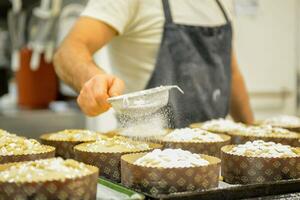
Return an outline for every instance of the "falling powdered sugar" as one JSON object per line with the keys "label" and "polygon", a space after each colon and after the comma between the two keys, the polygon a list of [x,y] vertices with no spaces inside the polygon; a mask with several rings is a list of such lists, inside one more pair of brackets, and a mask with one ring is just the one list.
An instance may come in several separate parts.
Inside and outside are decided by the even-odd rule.
{"label": "falling powdered sugar", "polygon": [[[159,137],[166,134],[167,132],[166,128],[168,127],[168,116],[169,110],[165,107],[160,109],[155,112],[149,112],[144,108],[150,105],[148,101],[141,99],[134,101],[134,108],[140,111],[138,115],[132,114],[134,115],[127,115],[123,114],[119,115],[119,120],[121,125],[121,129],[119,130],[119,134],[121,135],[138,139],[141,138],[154,138]],[[128,107],[128,100],[129,99],[125,98],[124,102]]]}
{"label": "falling powdered sugar", "polygon": [[120,117],[121,127],[122,127],[119,132],[120,134],[121,135],[136,138],[159,137],[158,136],[166,135],[167,131],[166,129],[167,125],[167,118],[163,113],[159,112],[154,114],[141,116],[140,118],[135,118],[127,116],[124,116],[124,115]]}

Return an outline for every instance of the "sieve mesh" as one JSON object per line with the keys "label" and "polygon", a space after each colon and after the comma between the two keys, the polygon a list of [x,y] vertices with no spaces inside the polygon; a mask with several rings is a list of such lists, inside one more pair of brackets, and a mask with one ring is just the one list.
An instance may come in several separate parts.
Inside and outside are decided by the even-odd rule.
{"label": "sieve mesh", "polygon": [[127,94],[116,97],[111,98],[108,100],[116,111],[118,115],[119,120],[121,127],[120,134],[123,135],[135,138],[141,137],[146,138],[158,136],[165,134],[165,129],[168,123],[168,112],[165,108],[168,102],[169,96],[169,92],[172,88],[176,88],[183,93],[183,91],[177,86],[161,86],[155,88],[144,90],[137,92]]}
{"label": "sieve mesh", "polygon": [[174,85],[170,86],[161,86],[145,90],[140,91],[119,96],[110,98],[109,97],[108,101],[116,111],[119,114],[123,115],[127,115],[131,117],[137,117],[151,114],[156,112],[163,107],[167,105],[169,97],[169,90],[175,88],[177,88],[180,92],[184,93],[183,92],[178,86]]}

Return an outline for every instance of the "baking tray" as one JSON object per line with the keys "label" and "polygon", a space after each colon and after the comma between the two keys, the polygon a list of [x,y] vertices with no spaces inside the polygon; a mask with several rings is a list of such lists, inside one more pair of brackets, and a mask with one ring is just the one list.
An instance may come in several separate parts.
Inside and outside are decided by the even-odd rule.
{"label": "baking tray", "polygon": [[200,200],[198,199],[205,200],[217,200],[221,199],[224,200],[241,199],[257,197],[262,197],[274,195],[279,195],[291,193],[295,193],[300,192],[300,179],[286,180],[279,181],[260,184],[235,185],[229,184],[219,180],[219,186],[216,188],[200,191],[186,192],[169,194],[167,195],[163,194],[154,196],[149,194],[138,191],[134,191],[121,185],[120,183],[114,183],[106,179],[100,178],[109,184],[108,188],[112,184],[112,189],[117,186],[118,190],[123,192],[124,191],[130,191],[130,193],[135,192],[144,195],[146,200]]}
{"label": "baking tray", "polygon": [[144,200],[146,197],[142,194],[127,188],[117,183],[115,183],[105,178],[102,177],[98,179],[97,194],[97,200]]}
{"label": "baking tray", "polygon": [[265,196],[282,194],[300,192],[300,179],[296,179],[292,180],[286,180],[274,182],[259,184],[235,185],[229,184],[222,181],[219,182],[219,187],[203,191],[199,191],[179,193],[175,194],[152,196],[154,195],[145,194],[149,200],[155,199],[166,200],[200,200],[198,199],[205,200],[215,200],[219,199],[226,200],[239,199],[255,197],[261,197]]}

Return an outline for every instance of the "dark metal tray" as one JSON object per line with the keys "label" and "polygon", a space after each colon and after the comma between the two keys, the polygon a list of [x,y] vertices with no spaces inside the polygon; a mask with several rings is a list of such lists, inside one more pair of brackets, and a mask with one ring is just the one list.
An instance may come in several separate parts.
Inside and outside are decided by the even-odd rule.
{"label": "dark metal tray", "polygon": [[[217,188],[201,191],[186,192],[169,194],[153,195],[139,191],[135,191],[122,185],[123,184],[113,182],[104,178],[100,178],[104,181],[108,183],[110,182],[109,187],[115,190],[120,192],[120,191],[128,193],[129,190],[132,194],[136,192],[145,197],[139,199],[154,200],[219,200],[248,199],[258,197],[262,200],[278,199],[290,199],[288,200],[300,199],[300,179],[286,180],[279,181],[260,184],[236,185],[229,184],[220,180],[219,185]],[[287,194],[289,195],[282,195]]]}
{"label": "dark metal tray", "polygon": [[205,200],[209,200],[220,199],[225,200],[240,199],[256,197],[261,197],[266,196],[283,194],[300,192],[300,179],[295,179],[293,180],[286,180],[261,184],[236,185],[231,185],[220,180],[219,187],[203,191],[199,191],[178,193],[171,194],[165,195],[158,195],[156,196],[145,193],[143,194],[150,200],[154,199],[165,200],[200,200],[198,199]]}

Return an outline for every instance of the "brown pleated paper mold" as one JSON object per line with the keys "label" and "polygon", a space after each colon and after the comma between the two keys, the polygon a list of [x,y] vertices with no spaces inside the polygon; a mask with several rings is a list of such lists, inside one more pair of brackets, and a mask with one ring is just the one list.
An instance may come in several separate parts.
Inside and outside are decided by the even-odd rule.
{"label": "brown pleated paper mold", "polygon": [[[221,168],[221,173],[224,179],[224,181],[233,184],[240,184],[261,183],[270,182],[288,179],[295,179],[300,178],[300,156],[290,157],[260,157],[237,155],[231,153],[227,153],[236,145],[229,145],[222,147],[221,152],[222,165]],[[293,148],[299,152],[300,152],[300,148]]]}
{"label": "brown pleated paper mold", "polygon": [[272,125],[272,127],[274,127],[286,129],[292,132],[294,132],[298,134],[299,134],[299,138],[300,136],[300,127],[298,126],[291,126],[287,125],[283,126]]}
{"label": "brown pleated paper mold", "polygon": [[273,127],[283,128],[293,132],[297,132],[296,133],[300,134],[300,127],[298,126],[275,126]]}
{"label": "brown pleated paper mold", "polygon": [[230,136],[222,134],[219,134],[219,136],[224,140],[222,141],[209,142],[201,141],[185,141],[179,142],[181,141],[175,141],[159,140],[159,141],[163,146],[165,148],[170,148],[175,149],[179,148],[185,150],[187,150],[193,153],[201,154],[205,154],[217,157],[219,157],[221,156],[220,152],[222,147],[230,144],[231,140]]}
{"label": "brown pleated paper mold", "polygon": [[148,143],[148,144],[150,148],[146,150],[141,150],[118,152],[98,152],[90,151],[86,148],[85,147],[90,143],[84,143],[78,145],[74,147],[75,155],[75,159],[82,162],[101,168],[100,175],[116,182],[120,182],[121,180],[121,156],[126,154],[142,152],[148,152],[162,147],[162,145],[153,143]]}
{"label": "brown pleated paper mold", "polygon": [[44,147],[44,151],[40,152],[35,152],[28,154],[22,154],[4,155],[0,155],[0,164],[10,163],[15,162],[30,161],[42,159],[51,158],[55,156],[55,148],[51,146],[45,145],[41,145]]}
{"label": "brown pleated paper mold", "polygon": [[205,155],[201,155],[201,157],[209,161],[210,164],[206,166],[193,167],[185,168],[162,168],[146,167],[133,164],[137,159],[145,155],[147,153],[137,153],[135,154],[131,154],[125,155],[121,157],[121,182],[127,187],[132,188],[136,190],[141,192],[145,192],[153,195],[174,193],[179,192],[201,190],[206,189],[213,188],[218,186],[220,166],[220,159],[210,156]]}
{"label": "brown pleated paper mold", "polygon": [[[59,179],[42,181],[30,182],[0,182],[0,200],[17,200],[22,199],[51,200],[55,200],[59,199],[64,200],[95,200],[96,198],[97,185],[98,173],[98,169],[93,166],[86,166],[90,169],[91,173],[87,175],[75,178],[71,178]],[[0,165],[0,171],[4,170],[17,163],[10,163],[6,164]]]}
{"label": "brown pleated paper mold", "polygon": [[290,131],[295,132],[299,134],[300,134],[300,125],[283,124],[279,125],[280,124],[267,124],[269,123],[264,124],[264,120],[258,120],[257,122],[256,120],[256,125],[271,125],[273,127],[281,128],[286,129]]}
{"label": "brown pleated paper mold", "polygon": [[200,122],[198,123],[193,123],[188,126],[191,128],[202,128],[200,127],[204,124]]}
{"label": "brown pleated paper mold", "polygon": [[230,133],[232,130],[231,131],[227,131],[224,129],[225,130],[211,129],[206,129],[202,128],[202,127],[204,123],[200,122],[201,123],[193,123],[188,126],[191,128],[198,128],[208,131],[212,133],[219,134],[230,135]]}
{"label": "brown pleated paper mold", "polygon": [[[83,138],[70,140],[64,139],[56,139],[50,138],[52,134],[56,134],[54,133],[47,133],[49,134],[44,134],[40,136],[40,139],[42,143],[47,145],[54,146],[56,149],[56,156],[59,156],[66,159],[71,158],[75,158],[74,151],[73,147],[81,143],[87,142],[91,142],[96,141],[96,138]],[[98,133],[98,136],[101,137],[107,137],[103,135],[101,135],[103,134]],[[67,131],[82,131],[80,130],[64,130]]]}
{"label": "brown pleated paper mold", "polygon": [[296,134],[293,136],[271,135],[261,135],[245,134],[241,134],[238,132],[232,132],[228,134],[231,136],[231,140],[232,144],[242,144],[248,142],[246,141],[262,140],[268,142],[272,142],[279,143],[296,147],[300,146],[299,139],[300,137]]}

